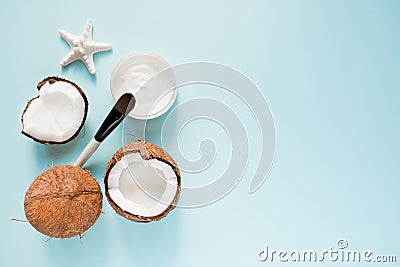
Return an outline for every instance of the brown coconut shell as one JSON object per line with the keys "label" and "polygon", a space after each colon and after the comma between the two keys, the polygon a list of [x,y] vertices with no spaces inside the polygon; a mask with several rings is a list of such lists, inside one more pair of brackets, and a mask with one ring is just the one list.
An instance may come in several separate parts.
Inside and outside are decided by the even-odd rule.
{"label": "brown coconut shell", "polygon": [[[22,130],[21,133],[37,142],[44,144],[64,144],[69,142],[76,138],[81,130],[84,124],[87,117],[88,111],[88,107],[89,105],[88,100],[83,90],[75,83],[66,79],[54,76],[51,76],[44,79],[37,84],[37,89],[39,92],[41,88],[47,81],[51,84],[58,81],[66,82],[74,86],[79,92],[84,100],[85,106],[84,116],[81,124],[76,133],[68,139],[60,142],[41,140],[34,137],[27,133]],[[28,101],[28,102],[22,114],[21,119],[22,125],[24,125],[23,117],[33,100],[34,100],[40,97],[38,96],[37,96]]]}
{"label": "brown coconut shell", "polygon": [[98,218],[102,209],[102,195],[100,187],[98,183],[88,170],[85,170],[77,166],[67,166],[56,166],[40,174],[32,183],[26,193],[24,203],[24,207],[26,218],[36,230],[50,237],[57,238],[67,238],[82,234],[92,226]]}
{"label": "brown coconut shell", "polygon": [[[180,172],[178,166],[171,156],[164,150],[160,147],[152,143],[144,141],[135,141],[123,147],[117,151],[109,162],[104,176],[105,190],[105,194],[108,201],[112,208],[120,215],[129,220],[137,222],[147,222],[156,221],[161,219],[167,216],[170,211],[174,209],[178,201],[180,193],[181,183],[181,179]],[[176,175],[177,179],[177,191],[173,200],[171,204],[167,208],[167,209],[160,214],[156,216],[150,217],[142,216],[137,214],[133,214],[128,211],[124,210],[115,203],[109,194],[108,177],[111,170],[117,162],[121,160],[125,156],[132,153],[140,153],[141,157],[146,160],[155,159],[159,160],[171,166]]]}

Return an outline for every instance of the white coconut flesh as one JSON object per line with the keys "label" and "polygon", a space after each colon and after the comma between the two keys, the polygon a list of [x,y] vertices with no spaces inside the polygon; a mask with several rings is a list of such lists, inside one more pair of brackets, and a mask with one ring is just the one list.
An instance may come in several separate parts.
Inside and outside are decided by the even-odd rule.
{"label": "white coconut flesh", "polygon": [[156,159],[144,160],[138,152],[126,155],[113,166],[108,176],[108,189],[109,195],[113,202],[123,210],[132,214],[140,216],[149,217],[157,216],[163,213],[174,200],[178,189],[178,179],[172,167],[162,161]]}
{"label": "white coconut flesh", "polygon": [[63,142],[73,137],[82,125],[85,115],[85,102],[81,92],[68,82],[61,81],[57,81],[52,83],[46,82],[40,89],[38,98],[33,99],[23,115],[23,132],[39,140],[51,142]]}

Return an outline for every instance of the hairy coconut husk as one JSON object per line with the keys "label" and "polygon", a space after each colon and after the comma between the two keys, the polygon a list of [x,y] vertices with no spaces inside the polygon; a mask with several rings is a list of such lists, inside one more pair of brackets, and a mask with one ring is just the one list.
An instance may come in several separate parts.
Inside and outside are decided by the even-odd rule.
{"label": "hairy coconut husk", "polygon": [[[109,203],[114,210],[120,215],[129,220],[137,222],[147,222],[156,221],[161,219],[165,217],[170,211],[174,209],[178,201],[180,193],[181,182],[181,178],[179,169],[176,163],[170,155],[164,150],[160,147],[152,143],[144,141],[135,141],[123,147],[117,151],[109,162],[104,176],[105,190],[105,194]],[[173,200],[164,212],[156,216],[151,217],[147,217],[136,214],[133,214],[127,211],[120,208],[113,200],[110,196],[109,192],[108,179],[109,174],[114,165],[124,157],[131,153],[140,153],[141,157],[146,160],[155,159],[159,160],[171,166],[176,175],[177,179],[177,191]]]}
{"label": "hairy coconut husk", "polygon": [[[51,84],[57,82],[57,81],[66,82],[74,86],[79,92],[84,100],[85,106],[84,116],[81,124],[77,131],[68,139],[61,142],[51,141],[41,140],[34,137],[27,133],[22,130],[21,133],[37,142],[44,144],[64,144],[69,142],[76,138],[81,130],[84,124],[87,117],[88,111],[88,107],[89,105],[88,100],[83,90],[75,83],[66,79],[60,77],[52,76],[51,76],[44,79],[37,84],[37,89],[39,92],[41,88],[45,83],[49,82]],[[29,100],[22,114],[21,119],[22,125],[24,125],[23,117],[30,105],[35,99],[39,98],[39,96],[37,96]]]}
{"label": "hairy coconut husk", "polygon": [[101,213],[102,205],[102,195],[100,187],[98,183],[88,170],[85,170],[77,166],[65,165],[67,166],[56,166],[40,174],[32,183],[26,193],[25,197],[24,206],[26,218],[35,229],[48,236],[56,238],[67,238],[82,234],[93,225]]}

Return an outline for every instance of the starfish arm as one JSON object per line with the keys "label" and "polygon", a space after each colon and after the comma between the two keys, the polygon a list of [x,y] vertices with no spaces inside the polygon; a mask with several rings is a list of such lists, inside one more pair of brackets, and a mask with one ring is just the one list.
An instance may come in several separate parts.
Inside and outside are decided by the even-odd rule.
{"label": "starfish arm", "polygon": [[93,22],[92,21],[90,18],[86,23],[86,24],[81,35],[83,37],[87,40],[91,41],[92,39]]}
{"label": "starfish arm", "polygon": [[82,60],[86,66],[88,70],[91,74],[95,74],[96,70],[93,58],[93,54],[85,54],[82,58]]}
{"label": "starfish arm", "polygon": [[89,43],[88,43],[86,47],[87,51],[91,53],[95,53],[105,51],[112,49],[112,45],[108,43],[102,43],[93,41]]}
{"label": "starfish arm", "polygon": [[60,61],[60,65],[65,66],[79,59],[80,58],[79,55],[76,50],[72,48],[68,54]]}
{"label": "starfish arm", "polygon": [[69,33],[64,30],[60,30],[58,31],[61,37],[72,47],[73,47],[73,40],[77,38],[78,37],[74,35]]}

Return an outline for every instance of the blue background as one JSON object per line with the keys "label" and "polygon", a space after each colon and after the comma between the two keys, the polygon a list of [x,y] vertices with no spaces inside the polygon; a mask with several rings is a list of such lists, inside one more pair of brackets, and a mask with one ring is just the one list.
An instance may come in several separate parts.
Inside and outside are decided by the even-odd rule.
{"label": "blue background", "polygon": [[[255,266],[272,265],[257,261],[257,252],[266,245],[273,249],[314,249],[318,251],[336,246],[338,238],[346,239],[351,249],[371,249],[376,254],[396,255],[400,262],[399,170],[400,150],[400,1],[377,0],[373,1],[202,1],[190,3],[186,1],[2,1],[0,5],[1,52],[1,109],[3,126],[0,133],[2,146],[1,167],[1,266]],[[248,194],[247,189],[257,163],[252,161],[241,183],[227,196],[214,204],[196,209],[176,209],[163,221],[144,225],[130,222],[115,214],[105,200],[104,213],[83,239],[49,240],[26,223],[13,222],[10,218],[24,219],[23,202],[25,191],[36,176],[51,166],[52,159],[57,164],[72,163],[93,134],[113,103],[109,87],[109,80],[112,69],[123,56],[142,49],[162,55],[171,65],[198,60],[221,62],[240,70],[257,84],[267,99],[274,115],[277,133],[277,148],[275,161],[268,179],[255,194]],[[84,88],[91,104],[84,135],[69,144],[61,146],[43,146],[21,135],[20,116],[28,100],[37,95],[35,87],[38,81],[49,75],[59,75],[75,81]],[[94,40],[113,43],[113,51],[95,54],[96,76],[90,75],[80,61],[62,69],[58,62],[69,52],[67,44],[59,38],[57,30],[62,29],[79,35],[88,17],[94,20]],[[250,112],[234,97],[205,86],[198,85],[179,92],[177,104],[191,98],[212,96],[236,105],[251,137],[250,147],[255,156],[260,149],[257,129]],[[222,140],[219,156],[224,158],[224,132],[216,125],[204,126],[204,121],[186,127],[182,137],[182,151],[189,159],[198,157],[197,147],[193,149],[191,136],[197,139],[212,133],[215,140]],[[121,126],[90,160],[88,167],[101,184],[105,167],[112,154],[123,144]],[[218,167],[196,177],[196,183],[211,180],[219,172]],[[190,183],[191,175],[183,174],[183,181]],[[393,266],[397,264],[370,264],[369,266]],[[162,117],[152,123],[156,126],[162,122]],[[333,263],[338,266],[353,264]],[[294,266],[310,266],[298,263]]]}

